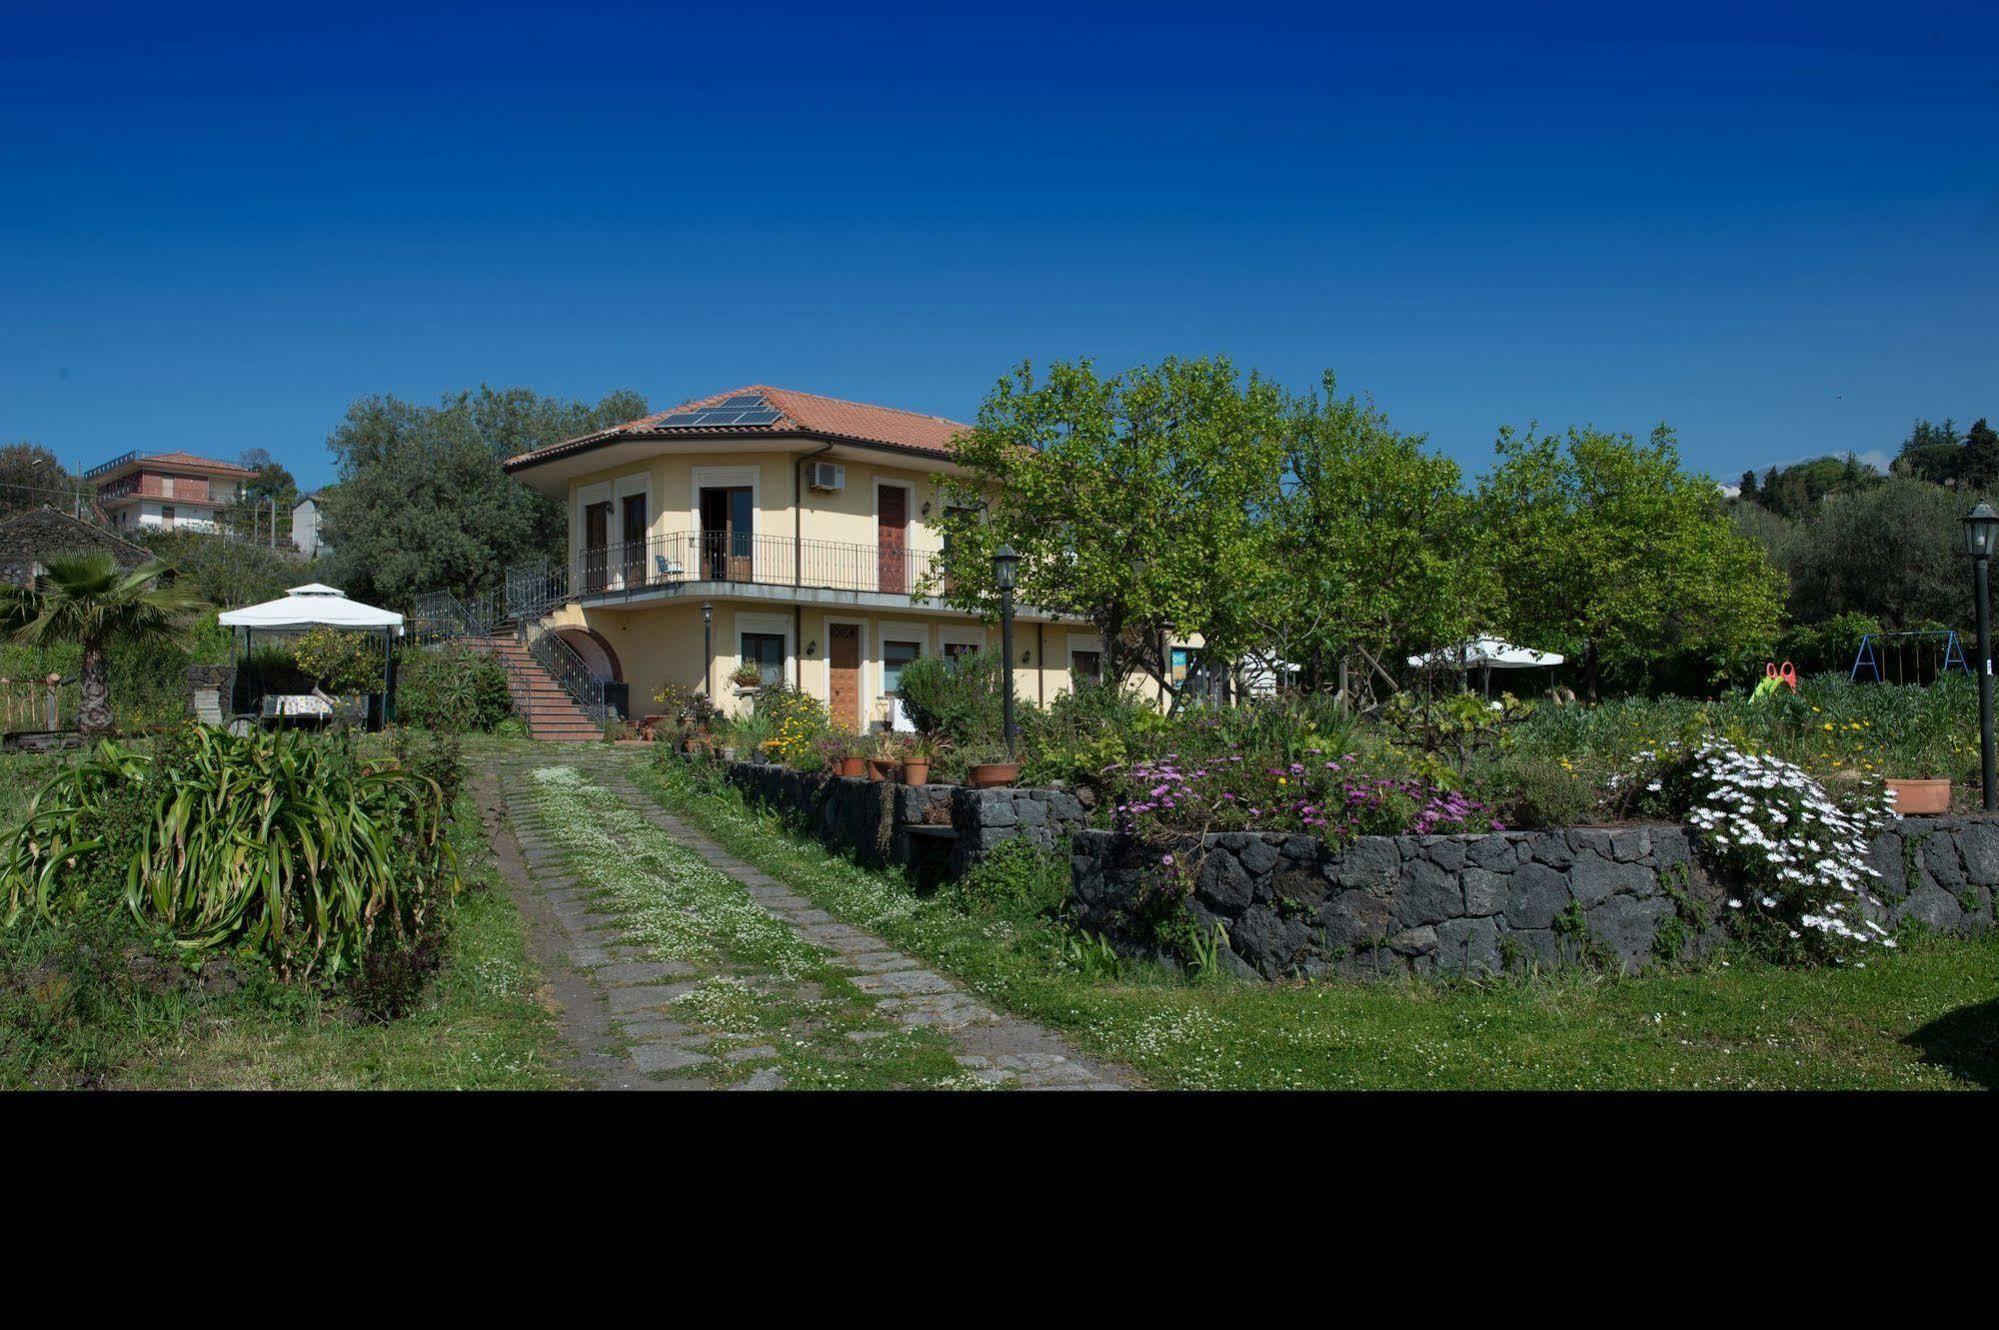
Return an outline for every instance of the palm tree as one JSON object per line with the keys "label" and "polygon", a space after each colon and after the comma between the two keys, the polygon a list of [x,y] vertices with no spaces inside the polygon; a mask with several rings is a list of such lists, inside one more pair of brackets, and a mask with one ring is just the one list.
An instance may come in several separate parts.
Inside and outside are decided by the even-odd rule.
{"label": "palm tree", "polygon": [[171,570],[164,562],[150,561],[126,573],[107,552],[95,551],[55,557],[30,587],[0,587],[0,628],[19,643],[37,648],[76,643],[81,648],[79,730],[87,739],[110,731],[114,718],[110,703],[106,648],[113,643],[144,650],[181,645],[192,627],[190,611],[202,602],[192,590],[158,581]]}

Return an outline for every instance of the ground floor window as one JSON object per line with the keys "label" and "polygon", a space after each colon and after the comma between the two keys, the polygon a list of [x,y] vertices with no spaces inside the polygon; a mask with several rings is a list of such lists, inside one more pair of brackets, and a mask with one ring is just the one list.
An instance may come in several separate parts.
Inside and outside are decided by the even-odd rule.
{"label": "ground floor window", "polygon": [[162,506],[160,513],[162,526],[170,528],[174,525],[176,513],[174,506]]}
{"label": "ground floor window", "polygon": [[773,686],[781,684],[784,678],[785,639],[782,634],[760,633],[742,633],[741,638],[741,658],[744,663],[754,665],[758,670],[763,686]]}
{"label": "ground floor window", "polygon": [[977,643],[963,642],[945,642],[942,648],[942,653],[947,660],[954,660],[962,656],[971,654],[981,649],[981,645]]}
{"label": "ground floor window", "polygon": [[1102,681],[1102,660],[1101,653],[1097,651],[1078,650],[1070,653],[1070,669],[1074,685],[1079,688],[1088,685],[1092,685]]}
{"label": "ground floor window", "polygon": [[889,696],[895,696],[899,691],[901,673],[904,666],[919,658],[921,654],[921,645],[915,642],[901,641],[883,641],[883,694]]}

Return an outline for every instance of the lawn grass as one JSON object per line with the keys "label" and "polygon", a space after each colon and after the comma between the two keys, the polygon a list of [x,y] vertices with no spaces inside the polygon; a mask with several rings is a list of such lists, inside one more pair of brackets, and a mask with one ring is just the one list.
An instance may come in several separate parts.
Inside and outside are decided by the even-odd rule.
{"label": "lawn grass", "polygon": [[[556,1060],[559,1043],[552,1016],[538,996],[541,981],[527,951],[523,921],[499,882],[472,801],[462,796],[451,831],[465,884],[444,962],[426,988],[419,1009],[389,1024],[358,1023],[335,1001],[263,983],[226,995],[181,988],[159,993],[115,981],[78,995],[67,978],[40,969],[58,939],[52,926],[23,922],[0,956],[7,1019],[0,1026],[0,1087],[431,1089],[468,1088],[559,1088],[570,1082]],[[30,759],[53,767],[55,760],[8,757],[0,767]],[[0,788],[21,784],[13,767]]]}
{"label": "lawn grass", "polygon": [[1258,984],[1224,979],[1195,983],[1157,967],[1127,963],[1112,972],[1071,948],[1069,930],[1049,918],[988,916],[960,909],[951,893],[921,897],[900,875],[871,871],[788,832],[774,817],[748,808],[734,790],[690,763],[634,764],[640,786],[739,855],[840,917],[928,960],[1003,1007],[1062,1030],[1084,1050],[1130,1067],[1154,1086],[1177,1088],[1729,1089],[1994,1087],[1999,1078],[1999,938],[1914,940],[1860,968],[1785,970],[1738,958],[1691,971],[1629,978],[1574,971],[1493,981]]}

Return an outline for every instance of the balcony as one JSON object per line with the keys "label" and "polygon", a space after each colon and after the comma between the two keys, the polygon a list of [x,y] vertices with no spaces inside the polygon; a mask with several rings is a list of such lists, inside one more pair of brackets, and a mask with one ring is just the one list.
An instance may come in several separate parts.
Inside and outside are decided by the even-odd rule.
{"label": "balcony", "polygon": [[630,596],[653,591],[670,591],[691,583],[727,583],[910,596],[939,560],[938,553],[893,546],[853,544],[728,531],[681,532],[583,550],[569,571],[567,592],[576,596]]}

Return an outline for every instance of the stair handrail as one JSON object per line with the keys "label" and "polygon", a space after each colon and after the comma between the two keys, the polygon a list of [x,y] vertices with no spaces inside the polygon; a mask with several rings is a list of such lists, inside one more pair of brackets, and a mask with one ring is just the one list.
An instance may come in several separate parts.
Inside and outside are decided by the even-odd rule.
{"label": "stair handrail", "polygon": [[539,618],[521,618],[516,625],[517,639],[558,684],[592,723],[601,726],[608,720],[611,711],[604,697],[604,682],[595,676],[579,654],[559,636],[545,627]]}
{"label": "stair handrail", "polygon": [[[409,636],[418,647],[452,642],[476,640],[490,643],[494,637],[495,602],[492,591],[465,601],[446,589],[416,597],[409,617]],[[504,652],[492,649],[488,654],[500,664],[506,674],[508,689],[516,711],[524,720],[528,716],[532,697],[532,684],[524,669]]]}
{"label": "stair handrail", "polygon": [[515,564],[506,569],[504,585],[504,621],[519,621],[542,618],[549,610],[568,600],[569,570],[566,564],[551,568],[546,559]]}

